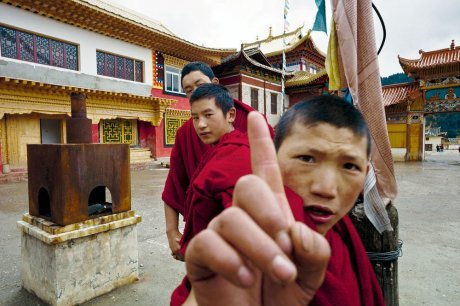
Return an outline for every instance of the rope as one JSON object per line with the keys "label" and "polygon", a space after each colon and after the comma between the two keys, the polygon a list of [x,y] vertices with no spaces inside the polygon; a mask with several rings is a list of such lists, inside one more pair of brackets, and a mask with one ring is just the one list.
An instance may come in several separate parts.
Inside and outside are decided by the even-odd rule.
{"label": "rope", "polygon": [[398,240],[398,245],[396,250],[387,252],[380,253],[378,252],[366,252],[368,256],[370,261],[392,261],[403,255],[402,252],[402,248],[403,242],[402,240]]}
{"label": "rope", "polygon": [[376,6],[372,2],[372,6],[376,13],[379,19],[382,26],[383,34],[383,36],[381,44],[377,53],[377,55],[379,55],[384,45],[386,38],[386,29],[385,24],[381,15],[379,11]]}

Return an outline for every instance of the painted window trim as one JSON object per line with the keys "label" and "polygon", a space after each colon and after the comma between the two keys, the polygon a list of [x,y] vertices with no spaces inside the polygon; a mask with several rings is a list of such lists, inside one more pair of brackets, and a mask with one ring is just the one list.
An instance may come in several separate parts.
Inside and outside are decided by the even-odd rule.
{"label": "painted window trim", "polygon": [[259,109],[259,92],[257,88],[250,87],[251,101],[251,107],[258,111]]}
{"label": "painted window trim", "polygon": [[[144,81],[144,71],[143,73],[144,66],[144,62],[140,60],[112,53],[97,49],[96,52],[96,65],[97,75],[121,79],[134,82],[143,83]],[[113,74],[108,71],[108,60],[109,56],[114,58]],[[127,74],[127,62],[132,60],[132,78],[129,78]],[[117,69],[117,60],[121,59],[123,64],[122,75],[120,75]],[[137,74],[137,70],[136,67],[140,62],[141,70],[140,74]],[[100,62],[99,56],[104,57],[100,59],[104,62]],[[100,66],[102,66],[102,70],[100,70]],[[136,78],[140,75],[140,79]],[[128,74],[131,76],[131,73]]]}
{"label": "painted window trim", "polygon": [[[0,27],[14,32],[14,38],[15,42],[16,54],[14,57],[8,56],[2,46],[6,43],[6,37],[2,36],[2,31],[0,31],[0,53],[2,57],[7,58],[34,63],[42,65],[61,68],[70,70],[79,71],[79,46],[76,44],[57,39],[40,34],[38,34],[20,29],[18,29],[0,24]],[[24,59],[21,50],[24,46],[21,42],[21,35],[28,35],[32,36],[32,50],[29,50],[32,59]],[[48,46],[47,49],[49,63],[41,62],[39,60],[38,41],[39,39],[47,42]],[[56,65],[57,61],[53,57],[53,52],[60,51],[62,52],[62,65]],[[68,60],[68,48],[70,47],[75,49],[75,60]],[[57,50],[53,49],[53,45],[58,45],[61,44],[61,50]]]}
{"label": "painted window trim", "polygon": [[277,94],[272,92],[271,94],[270,92],[270,107],[271,105],[270,113],[273,115],[277,115],[278,113],[278,96]]}
{"label": "painted window trim", "polygon": [[[172,94],[176,94],[185,96],[185,92],[182,87],[181,82],[181,69],[171,66],[165,64],[164,67],[164,92]],[[171,85],[172,90],[168,90],[169,81],[168,80],[168,75],[170,75],[177,78],[178,90],[174,90],[173,85],[175,84],[171,84],[172,86]],[[176,70],[179,72],[172,71],[171,72],[171,68]]]}

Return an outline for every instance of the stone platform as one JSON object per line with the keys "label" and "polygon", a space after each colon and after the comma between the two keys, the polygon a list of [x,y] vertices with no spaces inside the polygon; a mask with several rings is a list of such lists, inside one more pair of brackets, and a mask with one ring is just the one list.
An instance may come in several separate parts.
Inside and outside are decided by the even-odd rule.
{"label": "stone platform", "polygon": [[56,306],[73,305],[82,303],[119,287],[136,281],[139,277],[138,257],[137,224],[141,221],[141,217],[136,215],[134,211],[120,213],[103,216],[78,223],[65,226],[59,226],[49,221],[26,214],[16,223],[21,232],[21,273],[23,287],[51,305]]}

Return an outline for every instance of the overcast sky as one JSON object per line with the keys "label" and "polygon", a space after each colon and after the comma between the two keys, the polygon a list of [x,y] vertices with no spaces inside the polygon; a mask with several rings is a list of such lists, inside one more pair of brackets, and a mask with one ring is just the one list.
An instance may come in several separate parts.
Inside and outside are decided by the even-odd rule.
{"label": "overcast sky", "polygon": [[[160,22],[178,36],[191,42],[208,47],[219,48],[234,48],[239,49],[242,42],[254,42],[258,36],[261,40],[267,37],[269,27],[273,26],[273,35],[281,34],[283,30],[283,14],[284,0],[128,0],[106,0],[129,8]],[[383,49],[379,56],[381,76],[387,76],[402,71],[397,58],[398,54],[403,57],[413,59],[419,58],[419,49],[426,51],[449,47],[452,39],[460,46],[460,0],[373,0],[385,22],[387,33],[386,41]],[[288,20],[290,24],[289,31],[304,24],[307,29],[312,27],[316,11],[315,0],[290,0],[290,10],[288,16]],[[317,46],[326,54],[328,37],[324,32],[313,32],[313,38]],[[382,37],[382,29],[374,13],[375,27],[378,48]],[[326,10],[328,14],[328,28],[330,24],[330,2],[326,0]]]}

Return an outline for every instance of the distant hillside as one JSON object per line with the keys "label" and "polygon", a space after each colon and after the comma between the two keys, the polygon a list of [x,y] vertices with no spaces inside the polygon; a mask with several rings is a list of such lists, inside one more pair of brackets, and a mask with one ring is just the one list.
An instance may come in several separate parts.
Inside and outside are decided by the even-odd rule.
{"label": "distant hillside", "polygon": [[387,77],[382,77],[381,80],[382,86],[394,84],[404,83],[408,83],[413,82],[413,79],[409,77],[403,73],[396,73],[398,74],[394,74]]}

